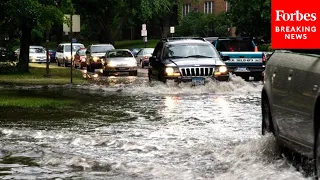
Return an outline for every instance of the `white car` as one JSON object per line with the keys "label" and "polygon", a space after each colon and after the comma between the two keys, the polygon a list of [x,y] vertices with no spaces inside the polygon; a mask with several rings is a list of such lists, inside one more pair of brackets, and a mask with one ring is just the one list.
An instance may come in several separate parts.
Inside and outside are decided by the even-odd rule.
{"label": "white car", "polygon": [[30,46],[29,51],[29,62],[32,63],[46,63],[46,58],[47,60],[46,53],[46,49],[45,51],[44,47],[40,46]]}
{"label": "white car", "polygon": [[105,62],[103,66],[103,74],[105,75],[109,75],[112,73],[124,72],[128,72],[130,76],[137,76],[137,64],[136,60],[130,50],[124,49],[115,49],[107,52],[105,56]]}
{"label": "white car", "polygon": [[[46,51],[44,47],[42,46],[30,46],[29,49],[29,62],[32,63],[46,63]],[[16,49],[18,50],[15,50],[15,55],[18,59],[20,55],[20,49]]]}
{"label": "white car", "polygon": [[75,55],[77,50],[85,47],[83,44],[79,43],[73,43],[72,54],[71,56],[71,43],[61,43],[63,44],[59,44],[56,53],[56,61],[58,66],[62,66],[60,65],[67,67],[69,65],[71,65],[71,59],[72,55]]}

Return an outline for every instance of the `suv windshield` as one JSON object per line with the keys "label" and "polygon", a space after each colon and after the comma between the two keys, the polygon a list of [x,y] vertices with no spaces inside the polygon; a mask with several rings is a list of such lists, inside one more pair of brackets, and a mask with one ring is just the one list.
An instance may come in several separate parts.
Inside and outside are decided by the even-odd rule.
{"label": "suv windshield", "polygon": [[[85,47],[82,45],[73,45],[73,52],[76,52],[78,49],[83,48]],[[71,52],[71,45],[65,45],[65,52]]]}
{"label": "suv windshield", "polygon": [[176,44],[172,45],[167,45],[164,50],[164,58],[184,58],[188,57],[205,58],[209,58],[218,57],[218,55],[212,45],[202,44]]}
{"label": "suv windshield", "polygon": [[114,49],[114,47],[110,45],[111,46],[92,46],[92,53],[104,53],[110,50]]}
{"label": "suv windshield", "polygon": [[30,48],[29,51],[29,53],[45,53],[45,52],[44,48]]}
{"label": "suv windshield", "polygon": [[216,49],[219,51],[238,51],[236,52],[242,51],[251,52],[255,51],[255,47],[251,40],[218,40],[216,45]]}

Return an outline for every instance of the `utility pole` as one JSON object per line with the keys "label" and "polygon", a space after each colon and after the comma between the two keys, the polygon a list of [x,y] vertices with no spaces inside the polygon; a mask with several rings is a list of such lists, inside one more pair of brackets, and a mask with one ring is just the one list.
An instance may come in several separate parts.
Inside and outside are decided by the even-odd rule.
{"label": "utility pole", "polygon": [[70,73],[70,82],[72,85],[73,81],[73,76],[72,78],[73,74],[72,75],[73,67],[73,11],[70,16],[71,23],[70,28],[71,44],[71,56],[70,60],[71,58]]}

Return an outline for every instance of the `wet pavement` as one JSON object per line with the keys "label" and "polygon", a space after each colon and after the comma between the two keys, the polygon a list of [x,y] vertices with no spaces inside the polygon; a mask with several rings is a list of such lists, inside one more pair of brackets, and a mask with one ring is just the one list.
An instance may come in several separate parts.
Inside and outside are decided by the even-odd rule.
{"label": "wet pavement", "polygon": [[[54,98],[70,98],[78,101],[77,105],[67,108],[40,108],[36,109],[20,108],[0,108],[0,178],[5,179],[127,179],[201,180],[210,179],[222,180],[231,179],[284,179],[312,179],[304,176],[304,172],[298,170],[285,158],[281,157],[272,136],[261,137],[261,119],[260,94],[262,87],[262,82],[246,82],[238,77],[232,77],[231,82],[210,82],[204,86],[192,86],[188,84],[175,84],[149,83],[146,76],[146,70],[139,70],[139,77],[98,77],[96,85],[77,86],[73,85],[41,87],[15,87],[14,90],[24,94],[35,93],[40,96],[50,96]],[[1,87],[0,91],[6,91],[8,87]]]}

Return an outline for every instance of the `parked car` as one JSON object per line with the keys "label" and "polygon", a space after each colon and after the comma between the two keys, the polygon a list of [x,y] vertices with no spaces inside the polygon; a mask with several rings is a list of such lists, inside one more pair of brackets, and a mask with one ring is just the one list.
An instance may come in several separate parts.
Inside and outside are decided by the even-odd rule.
{"label": "parked car", "polygon": [[273,133],[281,147],[286,147],[302,154],[314,160],[315,173],[318,178],[320,177],[320,104],[320,60],[320,49],[316,50],[278,50],[272,54],[266,65],[263,88],[261,97],[262,99],[262,134],[269,132]]}
{"label": "parked car", "polygon": [[77,50],[74,56],[74,67],[77,68],[79,67],[81,69],[84,67],[86,67],[86,54],[87,48],[81,48]]}
{"label": "parked car", "polygon": [[[46,51],[44,47],[42,46],[36,46],[34,45],[29,47],[29,62],[32,63],[46,63],[47,56],[46,55]],[[14,56],[18,59],[20,55],[20,48],[19,48],[14,51]]]}
{"label": "parked car", "polygon": [[135,56],[141,49],[142,48],[131,48],[130,50],[133,55]]}
{"label": "parked car", "polygon": [[137,62],[143,69],[144,67],[145,66],[149,66],[149,58],[151,57],[154,50],[154,48],[142,48],[135,56]]}
{"label": "parked car", "polygon": [[0,47],[0,61],[10,61],[15,60],[13,53],[14,55],[14,53],[8,49],[4,47]]}
{"label": "parked car", "polygon": [[249,80],[250,76],[254,78],[254,80],[259,81],[263,79],[263,72],[265,68],[265,64],[263,60],[265,59],[265,55],[263,52],[259,52],[252,38],[240,37],[234,37],[222,38],[222,37],[215,40],[214,41],[216,49],[217,49],[225,62],[230,72],[236,75],[241,77],[246,80]]}
{"label": "parked car", "polygon": [[49,49],[49,52],[50,62],[55,62],[56,51],[51,49]]}
{"label": "parked car", "polygon": [[229,74],[226,65],[222,60],[215,48],[211,43],[202,38],[170,38],[161,40],[156,46],[154,51],[152,57],[149,58],[150,66],[148,71],[149,81],[156,80],[166,83],[167,80],[173,80],[176,82],[190,82],[198,84],[204,84],[206,78],[209,78],[217,80],[225,81],[229,80]]}
{"label": "parked car", "polygon": [[29,51],[29,62],[32,63],[45,63],[47,62],[46,49],[45,51],[44,47],[40,46],[30,46]]}
{"label": "parked car", "polygon": [[105,56],[105,62],[103,68],[103,74],[108,76],[108,75],[120,72],[128,72],[130,76],[137,76],[137,64],[135,59],[133,55],[130,51],[131,50],[123,49],[115,49],[107,52]]}
{"label": "parked car", "polygon": [[113,45],[111,44],[93,44],[95,45],[91,45],[87,48],[86,55],[86,62],[87,70],[93,72],[96,70],[94,69],[102,69],[103,62],[105,55],[107,51],[115,49]]}
{"label": "parked car", "polygon": [[71,43],[61,43],[63,44],[59,44],[56,53],[56,61],[58,66],[64,65],[62,66],[66,66],[65,67],[71,64],[71,56],[73,55],[75,54],[78,49],[83,48],[84,48],[84,45],[80,43],[73,43],[72,51],[72,55],[71,54]]}

